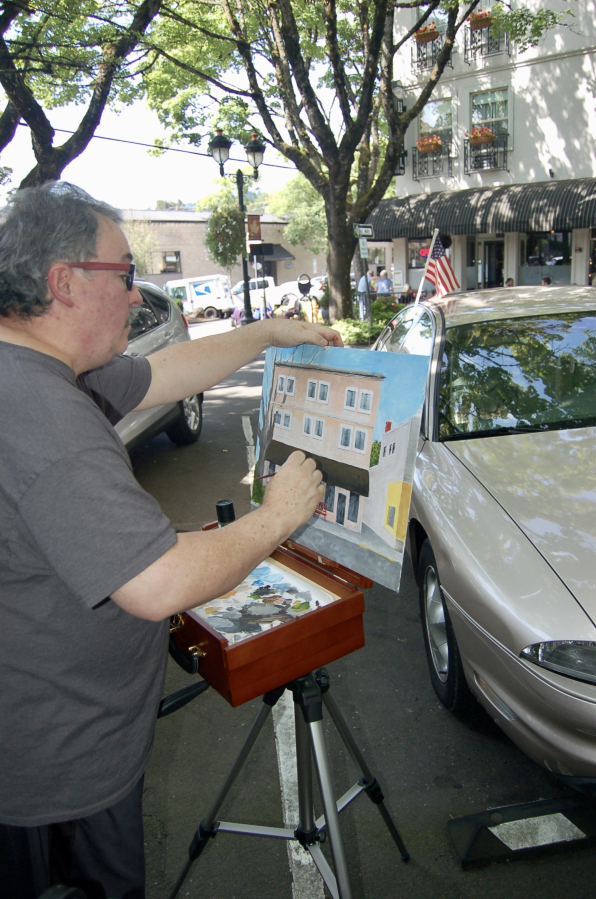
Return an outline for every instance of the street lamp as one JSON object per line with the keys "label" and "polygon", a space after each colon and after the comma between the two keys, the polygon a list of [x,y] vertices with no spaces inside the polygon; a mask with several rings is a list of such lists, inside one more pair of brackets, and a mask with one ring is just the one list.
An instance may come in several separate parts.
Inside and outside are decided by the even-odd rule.
{"label": "street lamp", "polygon": [[[233,142],[225,137],[221,129],[216,129],[216,134],[209,143],[209,150],[214,159],[219,165],[221,177],[226,177],[223,166],[229,157],[229,150]],[[245,149],[248,161],[253,169],[253,179],[258,180],[258,167],[262,164],[265,148],[265,144],[259,139],[257,134],[253,133]],[[254,322],[250,298],[249,279],[247,258],[243,252],[242,262],[244,289],[244,315],[243,324]],[[239,208],[241,212],[245,213],[244,192],[244,174],[239,168],[236,173],[227,177],[235,179],[237,185]]]}

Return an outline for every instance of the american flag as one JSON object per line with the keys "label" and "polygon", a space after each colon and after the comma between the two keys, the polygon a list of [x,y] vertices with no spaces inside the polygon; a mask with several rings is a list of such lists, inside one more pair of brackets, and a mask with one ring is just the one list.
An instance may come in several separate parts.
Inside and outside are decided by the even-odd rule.
{"label": "american flag", "polygon": [[452,292],[460,287],[438,234],[437,236],[428,263],[425,276],[429,281],[435,285],[435,295],[442,296]]}

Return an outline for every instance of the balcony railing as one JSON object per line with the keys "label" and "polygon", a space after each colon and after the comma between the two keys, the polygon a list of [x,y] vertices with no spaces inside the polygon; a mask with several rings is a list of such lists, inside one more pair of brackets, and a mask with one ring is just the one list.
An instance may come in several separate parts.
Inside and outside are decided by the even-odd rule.
{"label": "balcony railing", "polygon": [[451,143],[443,143],[440,149],[434,152],[421,153],[415,146],[412,150],[412,176],[414,180],[419,180],[427,178],[438,177],[452,174]]}
{"label": "balcony railing", "polygon": [[505,53],[510,55],[510,48],[509,39],[507,33],[500,33],[494,36],[489,27],[475,30],[468,26],[465,30],[464,59],[465,63],[470,64],[471,60],[481,57],[487,57]]}
{"label": "balcony railing", "polygon": [[[437,38],[433,41],[428,42],[424,44],[419,44],[414,40],[412,44],[412,68],[416,71],[420,71],[433,68],[445,41],[445,31],[439,31]],[[453,68],[452,60],[450,55],[446,65]]]}
{"label": "balcony railing", "polygon": [[470,174],[482,170],[508,170],[507,164],[508,146],[508,134],[500,134],[495,137],[494,141],[488,144],[472,145],[468,138],[464,142],[464,174]]}

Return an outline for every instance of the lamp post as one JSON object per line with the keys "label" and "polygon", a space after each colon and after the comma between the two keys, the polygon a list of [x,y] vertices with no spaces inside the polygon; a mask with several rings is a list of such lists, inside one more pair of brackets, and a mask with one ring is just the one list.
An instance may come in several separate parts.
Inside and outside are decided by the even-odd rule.
{"label": "lamp post", "polygon": [[[230,177],[236,181],[238,195],[239,209],[243,214],[246,210],[244,199],[244,174],[239,168],[234,175],[225,176],[224,165],[229,157],[229,150],[233,142],[224,136],[221,129],[216,129],[216,134],[209,143],[209,150],[214,159],[219,165],[221,177]],[[264,143],[258,139],[258,134],[252,133],[251,139],[245,147],[248,162],[253,168],[253,180],[258,180],[258,168],[262,162],[265,148]],[[248,264],[246,256],[243,252],[242,262],[244,289],[244,315],[243,324],[248,324],[254,322],[250,298]]]}

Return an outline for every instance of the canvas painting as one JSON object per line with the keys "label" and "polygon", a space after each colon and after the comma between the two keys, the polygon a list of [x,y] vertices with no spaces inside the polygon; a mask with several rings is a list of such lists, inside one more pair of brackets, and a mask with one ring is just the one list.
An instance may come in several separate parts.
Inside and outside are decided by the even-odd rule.
{"label": "canvas painting", "polygon": [[399,589],[422,407],[429,362],[428,357],[343,348],[302,346],[290,349],[269,348],[266,355],[252,498],[254,504],[261,504],[267,481],[294,450],[301,450],[316,461],[325,482],[325,498],[310,521],[292,535],[292,539],[392,589]]}

